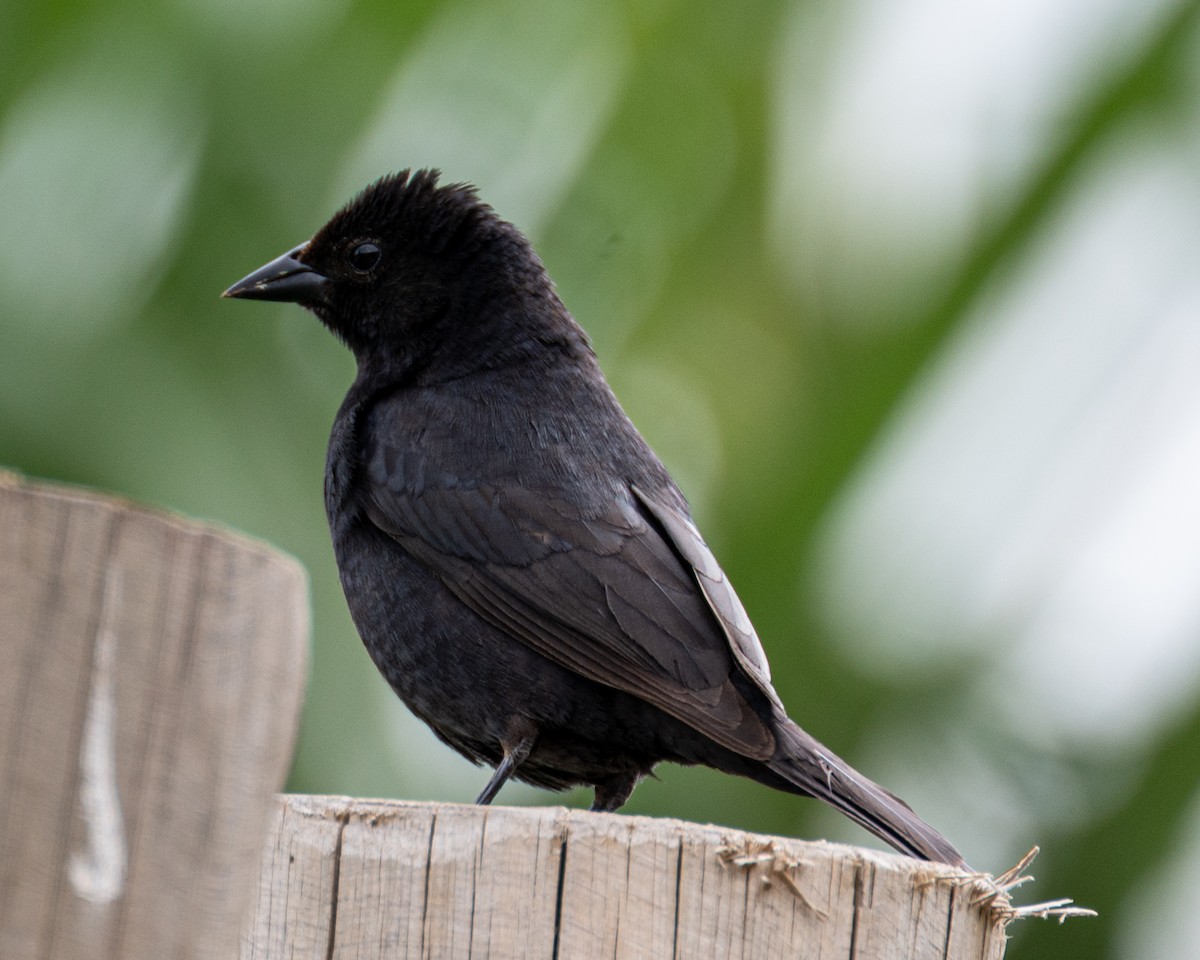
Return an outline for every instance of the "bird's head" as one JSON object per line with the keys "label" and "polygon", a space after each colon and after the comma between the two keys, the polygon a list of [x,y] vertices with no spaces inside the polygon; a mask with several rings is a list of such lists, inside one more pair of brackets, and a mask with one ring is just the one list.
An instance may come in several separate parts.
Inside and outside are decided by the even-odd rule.
{"label": "bird's head", "polygon": [[311,239],[261,267],[223,292],[226,297],[295,302],[309,309],[363,361],[426,363],[445,346],[455,344],[455,354],[483,359],[530,337],[543,342],[565,334],[570,340],[583,336],[560,303],[541,263],[523,235],[478,198],[473,187],[463,184],[438,185],[438,171],[425,170],[389,175],[370,185],[319,229]]}

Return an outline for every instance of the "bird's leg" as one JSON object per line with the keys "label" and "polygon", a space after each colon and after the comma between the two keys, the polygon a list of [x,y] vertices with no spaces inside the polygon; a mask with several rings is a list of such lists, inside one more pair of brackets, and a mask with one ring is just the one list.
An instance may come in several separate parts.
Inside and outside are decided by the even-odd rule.
{"label": "bird's leg", "polygon": [[617,774],[595,785],[594,800],[591,810],[595,812],[612,812],[617,810],[625,803],[643,775],[639,772],[629,772]]}
{"label": "bird's leg", "polygon": [[492,777],[474,802],[478,805],[487,805],[491,802],[504,784],[528,757],[536,741],[536,733],[528,733],[512,744],[502,743],[504,754]]}

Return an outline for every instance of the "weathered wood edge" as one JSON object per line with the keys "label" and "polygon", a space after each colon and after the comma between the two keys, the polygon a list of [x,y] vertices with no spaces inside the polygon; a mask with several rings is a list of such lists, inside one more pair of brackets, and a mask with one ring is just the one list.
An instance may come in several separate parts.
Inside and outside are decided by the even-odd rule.
{"label": "weathered wood edge", "polygon": [[141,515],[190,534],[200,534],[235,546],[239,549],[260,554],[271,562],[291,567],[289,574],[299,578],[307,597],[310,587],[310,578],[306,567],[294,555],[270,542],[211,518],[191,516],[157,504],[152,504],[78,484],[32,477],[10,467],[0,466],[0,490],[15,490],[28,495],[95,505],[111,512]]}
{"label": "weathered wood edge", "polygon": [[844,956],[856,958],[994,960],[1004,957],[1007,898],[986,877],[887,853],[824,842],[808,842],[674,820],[549,808],[517,808],[287,795],[280,797],[253,917],[242,935],[242,960],[272,960],[277,957],[566,957],[793,958]]}

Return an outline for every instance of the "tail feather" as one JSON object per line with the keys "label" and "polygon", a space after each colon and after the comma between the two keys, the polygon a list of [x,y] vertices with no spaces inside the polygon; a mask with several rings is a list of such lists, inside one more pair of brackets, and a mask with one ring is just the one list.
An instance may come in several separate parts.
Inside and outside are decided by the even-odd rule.
{"label": "tail feather", "polygon": [[896,849],[916,858],[967,867],[963,857],[948,840],[914,813],[908,805],[887,790],[860,774],[791,721],[783,720],[776,728],[779,743],[774,757],[765,763],[768,768],[801,791],[827,803]]}

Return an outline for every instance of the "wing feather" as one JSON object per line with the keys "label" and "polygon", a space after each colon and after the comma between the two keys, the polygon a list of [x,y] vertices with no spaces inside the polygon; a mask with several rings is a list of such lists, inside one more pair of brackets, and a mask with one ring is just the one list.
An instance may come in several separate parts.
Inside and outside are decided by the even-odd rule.
{"label": "wing feather", "polygon": [[[631,487],[598,508],[585,510],[555,497],[540,497],[525,488],[438,482],[424,464],[419,488],[384,470],[379,451],[369,462],[366,510],[373,522],[434,571],[459,598],[486,619],[555,662],[586,677],[642,698],[745,756],[766,759],[774,753],[774,736],[731,682],[736,663],[775,699],[766,676],[765,660],[740,605],[698,533],[680,543],[680,531],[696,530],[683,514]],[[393,465],[415,459],[391,456]]]}

